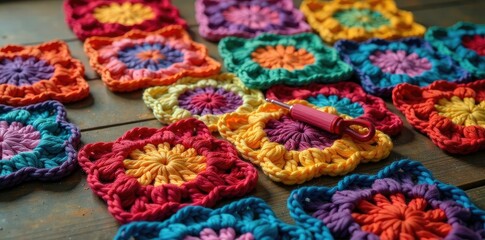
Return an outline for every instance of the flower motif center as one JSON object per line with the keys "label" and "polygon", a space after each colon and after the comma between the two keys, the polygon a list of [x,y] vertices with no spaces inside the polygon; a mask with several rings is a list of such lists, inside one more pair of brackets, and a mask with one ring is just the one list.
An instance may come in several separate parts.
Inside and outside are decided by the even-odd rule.
{"label": "flower motif center", "polygon": [[187,91],[180,95],[178,99],[180,107],[187,110],[191,112],[192,115],[197,115],[201,116],[209,114],[216,115],[222,114],[235,111],[237,108],[243,104],[243,99],[237,94],[233,92],[226,90],[222,88],[210,87],[205,87],[203,88],[198,88]]}
{"label": "flower motif center", "polygon": [[8,160],[14,156],[20,153],[25,152],[32,152],[39,143],[41,138],[41,134],[30,125],[25,126],[19,122],[15,122],[9,123],[5,121],[0,121],[0,151],[2,155],[2,160]]}
{"label": "flower motif center", "polygon": [[273,11],[269,8],[256,5],[251,5],[247,6],[244,5],[240,6],[232,6],[222,12],[225,20],[232,23],[242,25],[248,27],[252,29],[263,29],[267,27],[272,24],[276,25],[280,24],[280,17],[277,11]]}
{"label": "flower motif center", "polygon": [[17,86],[29,86],[39,81],[43,80],[47,80],[51,78],[54,74],[55,68],[44,61],[33,57],[25,58],[20,57],[16,57],[12,59],[3,58],[5,59],[0,59],[0,84],[9,84]]}
{"label": "flower motif center", "polygon": [[150,185],[159,186],[165,184],[174,184],[178,186],[182,185],[184,183],[195,179],[197,174],[205,170],[206,166],[205,157],[197,154],[196,150],[192,148],[186,149],[183,145],[179,144],[172,147],[169,143],[163,143],[156,146],[152,144],[148,144],[141,149],[137,149],[131,152],[128,158],[123,161],[124,168],[127,175],[137,178],[138,182],[143,185]]}
{"label": "flower motif center", "polygon": [[485,35],[475,35],[473,36],[464,36],[462,39],[462,43],[465,47],[474,51],[480,56],[485,56]]}
{"label": "flower motif center", "polygon": [[431,63],[425,58],[421,58],[415,53],[410,54],[405,51],[401,50],[395,51],[388,50],[384,52],[380,51],[374,52],[369,58],[372,64],[380,68],[382,72],[393,74],[404,74],[408,75],[412,77],[418,76],[431,69],[432,67]]}
{"label": "flower motif center", "polygon": [[121,4],[117,3],[111,3],[111,4],[98,7],[95,9],[93,15],[99,22],[104,23],[115,23],[127,26],[131,26],[136,25],[148,20],[155,18],[155,12],[151,8],[140,3],[134,3],[126,2]]}
{"label": "flower motif center", "polygon": [[257,49],[251,53],[252,60],[260,65],[265,68],[273,69],[282,68],[286,69],[290,71],[302,69],[306,66],[314,63],[315,59],[313,55],[304,49],[297,49],[293,46],[288,46],[278,45],[276,46],[269,46],[261,47]]}
{"label": "flower motif center", "polygon": [[148,60],[156,61],[165,59],[165,56],[161,53],[159,51],[153,50],[147,50],[149,51],[141,52],[136,56],[139,58],[139,59],[147,61]]}
{"label": "flower motif center", "polygon": [[366,9],[361,9],[351,8],[353,9],[344,10],[336,12],[333,16],[333,18],[337,19],[342,25],[350,28],[355,27],[359,27],[369,31],[380,27],[384,25],[389,25],[390,21],[379,12]]}
{"label": "flower motif center", "polygon": [[464,98],[462,99],[454,95],[450,100],[444,98],[439,100],[435,107],[439,115],[449,118],[452,122],[458,125],[465,126],[478,126],[485,127],[485,101],[480,101],[477,105],[474,98]]}
{"label": "flower motif center", "polygon": [[191,236],[187,236],[183,239],[185,240],[215,240],[219,239],[230,240],[253,240],[254,238],[253,234],[251,233],[246,233],[239,236],[238,237],[236,232],[233,228],[229,227],[227,228],[220,229],[219,233],[218,233],[214,230],[210,228],[205,228],[200,232],[200,236],[199,237]]}
{"label": "flower motif center", "polygon": [[123,48],[118,53],[118,59],[125,64],[128,68],[133,69],[147,69],[151,71],[157,71],[161,69],[167,68],[172,65],[176,63],[183,62],[184,58],[184,54],[180,51],[169,46],[159,43],[144,43],[140,44],[136,44],[132,46]]}
{"label": "flower motif center", "polygon": [[330,106],[335,108],[339,112],[355,118],[360,116],[364,114],[364,110],[361,104],[354,102],[347,98],[341,98],[336,95],[332,95],[326,96],[322,94],[315,95],[317,96],[307,98],[307,101],[312,104],[318,107]]}

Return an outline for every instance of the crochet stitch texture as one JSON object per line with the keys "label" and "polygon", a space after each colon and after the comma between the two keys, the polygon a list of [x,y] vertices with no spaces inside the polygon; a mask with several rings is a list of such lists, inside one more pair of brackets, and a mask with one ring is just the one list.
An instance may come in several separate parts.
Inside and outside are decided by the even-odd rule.
{"label": "crochet stitch texture", "polygon": [[239,159],[236,150],[229,142],[212,137],[207,127],[202,122],[195,119],[185,119],[160,129],[139,127],[126,132],[123,136],[113,142],[88,144],[79,151],[79,164],[88,175],[87,181],[94,193],[107,202],[110,213],[121,223],[143,220],[151,221],[165,219],[183,207],[190,205],[213,206],[220,200],[224,198],[242,196],[254,189],[257,182],[257,171],[252,165]]}
{"label": "crochet stitch texture", "polygon": [[438,81],[427,87],[419,87],[407,84],[398,85],[393,92],[393,101],[395,106],[404,114],[411,125],[428,136],[440,148],[448,152],[456,154],[466,154],[478,151],[485,148],[485,80],[478,80],[474,82],[466,84],[457,84],[444,81]]}
{"label": "crochet stitch texture", "polygon": [[248,88],[265,89],[277,84],[285,84],[295,86],[305,85],[314,82],[330,83],[347,79],[352,75],[352,68],[347,64],[340,60],[336,51],[332,48],[325,46],[319,37],[314,34],[307,33],[290,36],[286,36],[271,34],[262,34],[253,39],[248,39],[232,37],[224,38],[219,44],[219,52],[224,59],[224,63],[227,70],[236,74]]}
{"label": "crochet stitch texture", "polygon": [[[393,146],[390,137],[380,131],[376,131],[376,136],[369,142],[358,142],[346,135],[340,136],[318,129],[305,123],[294,120],[288,116],[288,111],[270,103],[262,104],[256,111],[249,113],[234,113],[228,114],[221,118],[218,124],[220,135],[234,144],[239,152],[244,158],[261,167],[264,173],[269,176],[272,180],[286,184],[299,184],[322,175],[328,175],[333,176],[344,175],[355,169],[360,162],[376,162],[387,157]],[[350,119],[350,117],[340,114],[333,108],[326,107],[319,110],[340,116],[345,119]],[[298,103],[317,108],[302,100],[293,100],[288,103],[293,104]],[[368,130],[356,125],[354,130],[363,133]]]}
{"label": "crochet stitch texture", "polygon": [[424,35],[425,29],[422,25],[415,23],[411,12],[398,10],[393,0],[371,0],[367,1],[353,0],[335,0],[331,1],[311,0],[304,0],[301,5],[300,8],[311,27],[319,33],[323,40],[331,44],[339,40],[346,39],[356,41],[364,41],[372,38],[391,39],[397,39],[407,37],[417,37]]}
{"label": "crochet stitch texture", "polygon": [[0,164],[0,189],[11,187],[25,181],[34,180],[39,180],[46,181],[57,180],[71,173],[76,166],[76,149],[80,139],[80,133],[78,127],[66,121],[66,112],[62,104],[56,101],[47,101],[40,103],[17,108],[3,105],[0,105],[0,133],[1,137],[0,148],[1,157]]}
{"label": "crochet stitch texture", "polygon": [[144,31],[154,31],[166,26],[174,24],[187,27],[185,20],[180,17],[178,9],[171,4],[170,0],[66,0],[64,3],[64,10],[67,23],[77,37],[82,41],[89,37],[96,36],[104,36],[113,37],[122,35],[131,30],[136,29]]}
{"label": "crochet stitch texture", "polygon": [[109,89],[113,91],[124,92],[133,91],[142,88],[160,85],[168,85],[183,77],[204,77],[216,74],[220,71],[220,63],[209,57],[207,48],[203,45],[192,41],[189,35],[181,26],[174,25],[166,27],[154,32],[144,32],[136,30],[131,31],[122,36],[116,37],[92,37],[86,40],[84,45],[84,49],[90,59],[91,66],[101,75],[102,79]]}
{"label": "crochet stitch texture", "polygon": [[476,207],[470,200],[464,191],[456,187],[441,182],[433,178],[431,172],[418,162],[406,160],[402,160],[393,163],[380,171],[375,175],[361,175],[355,174],[346,177],[334,187],[304,187],[292,192],[288,200],[288,206],[290,214],[297,224],[317,234],[330,230],[333,237],[338,239],[485,239],[485,211]]}
{"label": "crochet stitch texture", "polygon": [[220,117],[233,112],[239,113],[246,112],[251,112],[265,101],[261,92],[256,90],[250,90],[244,87],[238,78],[232,74],[226,73],[205,78],[184,78],[179,80],[176,85],[168,86],[160,86],[147,89],[143,95],[143,99],[146,105],[153,110],[155,117],[163,123],[166,124],[172,123],[182,119],[193,117],[202,121],[208,126],[211,131],[217,131],[217,123]]}
{"label": "crochet stitch texture", "polygon": [[80,61],[71,57],[70,52],[66,43],[61,41],[52,41],[33,46],[7,45],[0,48],[0,103],[15,106],[20,106],[37,103],[48,100],[57,100],[65,103],[72,102],[85,98],[89,95],[89,87],[84,78],[84,67]]}

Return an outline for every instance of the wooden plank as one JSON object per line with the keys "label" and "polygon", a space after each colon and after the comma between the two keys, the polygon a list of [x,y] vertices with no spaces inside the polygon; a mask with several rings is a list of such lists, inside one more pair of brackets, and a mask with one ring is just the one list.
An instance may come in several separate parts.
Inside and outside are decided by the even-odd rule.
{"label": "wooden plank", "polygon": [[71,55],[82,62],[85,68],[85,76],[86,80],[100,79],[99,78],[97,74],[89,64],[89,60],[87,55],[84,52],[83,47],[83,43],[79,40],[75,39],[77,40],[68,41],[67,43],[71,52]]}
{"label": "wooden plank", "polygon": [[485,186],[481,186],[481,187],[474,188],[466,191],[467,194],[470,198],[479,208],[484,209],[485,209]]}
{"label": "wooden plank", "polygon": [[416,21],[426,26],[450,26],[454,24],[459,21],[465,21],[477,23],[484,23],[483,10],[485,7],[485,1],[467,1],[462,5],[445,7],[437,9],[433,9],[417,10],[413,11],[414,16]]}

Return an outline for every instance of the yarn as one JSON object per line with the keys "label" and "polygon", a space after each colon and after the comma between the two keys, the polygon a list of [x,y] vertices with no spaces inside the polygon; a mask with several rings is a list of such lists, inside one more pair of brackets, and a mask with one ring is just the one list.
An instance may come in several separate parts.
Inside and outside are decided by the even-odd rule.
{"label": "yarn", "polygon": [[246,38],[252,38],[263,33],[272,33],[286,35],[291,35],[310,31],[310,28],[305,21],[302,13],[295,9],[291,0],[229,0],[225,1],[213,0],[196,0],[195,7],[196,15],[196,19],[199,24],[199,32],[201,36],[209,40],[218,41],[225,37],[232,36]]}
{"label": "yarn", "polygon": [[320,108],[332,108],[337,112],[355,118],[363,119],[369,121],[375,125],[376,129],[392,136],[400,134],[403,124],[402,120],[395,114],[388,110],[385,103],[382,99],[365,93],[363,89],[357,84],[350,82],[340,82],[331,84],[312,84],[300,87],[293,87],[281,85],[277,85],[272,87],[266,91],[266,97],[270,99],[275,99],[286,102],[295,99],[305,100],[309,103]]}
{"label": "yarn", "polygon": [[448,185],[434,179],[430,171],[423,167],[422,163],[406,160],[395,161],[374,175],[362,175],[354,174],[346,177],[334,187],[304,187],[293,191],[288,200],[288,206],[292,217],[298,225],[311,231],[315,234],[329,231],[334,238],[340,239],[485,239],[485,211],[476,207],[470,200],[464,191],[454,186]]}
{"label": "yarn", "polygon": [[16,108],[0,104],[0,189],[8,188],[26,181],[35,180],[50,181],[57,180],[71,173],[76,166],[76,148],[80,140],[80,133],[78,128],[72,124],[67,122],[65,109],[62,104],[56,101],[47,101],[40,103]]}
{"label": "yarn", "polygon": [[84,45],[84,50],[89,57],[91,66],[100,74],[102,79],[105,84],[111,91],[122,92],[127,92],[151,86],[166,85],[172,84],[182,77],[204,77],[216,74],[220,71],[220,63],[209,57],[207,48],[203,45],[192,41],[188,33],[184,30],[182,26],[172,25],[153,32],[144,32],[136,30],[131,31],[122,36],[116,37],[92,37],[87,39]]}
{"label": "yarn", "polygon": [[32,57],[25,59],[19,56],[12,59],[5,58],[1,60],[0,65],[0,84],[8,84],[16,86],[31,85],[43,79],[50,79],[54,73],[55,68],[49,64],[45,61]]}
{"label": "yarn", "polygon": [[[231,113],[221,117],[218,123],[218,129],[221,136],[234,144],[242,157],[261,167],[264,173],[274,181],[290,185],[299,184],[322,175],[328,175],[333,176],[344,175],[355,169],[360,162],[376,162],[387,157],[393,146],[390,137],[378,130],[372,141],[364,142],[359,142],[346,135],[338,136],[316,128],[305,123],[288,118],[289,111],[267,102],[251,113]],[[333,108],[317,108],[322,111],[337,115],[345,119],[350,119],[350,117],[340,114]],[[293,104],[297,103],[316,108],[304,100],[293,100],[288,103]],[[356,125],[353,130],[363,133],[365,129]]]}
{"label": "yarn", "polygon": [[364,41],[372,38],[389,39],[398,39],[406,37],[418,37],[423,35],[425,31],[425,27],[414,22],[413,16],[411,12],[398,10],[393,0],[383,0],[379,1],[341,0],[324,1],[320,0],[304,0],[301,5],[300,8],[312,28],[317,31],[324,41],[332,44],[339,40],[346,39],[356,41]]}
{"label": "yarn", "polygon": [[466,154],[478,151],[485,148],[485,80],[478,80],[474,82],[465,84],[459,84],[442,81],[438,81],[427,87],[419,87],[407,84],[398,85],[393,92],[393,101],[395,106],[402,112],[413,127],[427,135],[440,148],[448,152],[456,154]]}
{"label": "yarn", "polygon": [[248,88],[265,89],[277,84],[285,84],[295,86],[300,86],[315,82],[329,83],[348,79],[352,74],[352,68],[339,59],[335,50],[324,45],[317,35],[309,33],[288,36],[269,34],[262,34],[255,38],[249,39],[230,37],[224,38],[219,44],[219,51],[224,60],[224,63],[227,70],[235,73]]}
{"label": "yarn", "polygon": [[171,25],[180,25],[187,28],[186,21],[180,17],[178,9],[171,4],[170,0],[68,0],[64,2],[64,9],[66,21],[69,26],[77,37],[83,41],[89,37],[96,36],[102,36],[111,37],[120,36],[131,30],[136,29],[144,31],[155,31],[163,27]]}
{"label": "yarn", "polygon": [[160,220],[167,218],[182,208],[189,205],[214,206],[218,201],[225,198],[242,196],[254,189],[257,182],[257,171],[252,165],[239,159],[235,148],[229,142],[212,137],[208,128],[202,122],[195,119],[184,119],[161,129],[138,127],[132,129],[113,142],[103,142],[87,144],[79,152],[79,164],[87,174],[87,181],[93,192],[107,202],[109,212],[121,223],[143,220],[151,221]]}

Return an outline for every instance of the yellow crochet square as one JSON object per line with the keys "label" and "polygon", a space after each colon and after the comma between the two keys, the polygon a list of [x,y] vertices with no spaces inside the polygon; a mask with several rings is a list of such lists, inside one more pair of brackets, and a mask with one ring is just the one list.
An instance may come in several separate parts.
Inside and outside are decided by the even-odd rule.
{"label": "yellow crochet square", "polygon": [[[346,135],[338,136],[313,127],[309,125],[292,119],[288,117],[288,111],[269,103],[261,105],[256,111],[249,113],[231,113],[224,116],[220,119],[218,126],[221,136],[234,144],[241,155],[246,159],[260,166],[265,174],[269,176],[272,180],[286,184],[299,184],[322,175],[328,175],[333,176],[346,174],[354,170],[360,162],[376,162],[385,158],[390,154],[393,144],[389,136],[377,130],[375,137],[370,142],[359,142]],[[334,107],[325,107],[317,109],[338,115],[346,119],[351,119],[346,115],[337,113]],[[288,103],[292,104],[297,103],[316,108],[318,108],[303,100],[293,100]],[[367,130],[359,126],[352,126],[354,130],[363,133]]]}
{"label": "yellow crochet square", "polygon": [[416,36],[422,36],[425,31],[425,27],[419,24],[415,23],[412,13],[407,11],[399,10],[392,0],[335,0],[331,1],[311,0],[304,0],[301,5],[300,8],[306,17],[309,24],[319,33],[323,40],[331,44],[339,40],[346,39],[356,41],[364,41],[372,38],[393,39]]}

